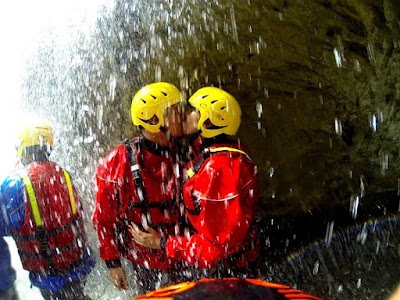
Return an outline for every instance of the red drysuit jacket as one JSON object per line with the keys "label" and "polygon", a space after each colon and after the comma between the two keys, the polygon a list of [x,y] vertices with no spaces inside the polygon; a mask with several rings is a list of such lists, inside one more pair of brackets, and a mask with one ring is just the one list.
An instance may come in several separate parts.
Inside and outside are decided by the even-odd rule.
{"label": "red drysuit jacket", "polygon": [[140,226],[145,222],[162,234],[173,235],[177,233],[179,190],[179,186],[176,174],[174,172],[174,162],[175,158],[167,149],[160,147],[141,138],[136,138],[133,147],[132,152],[139,167],[142,184],[145,194],[145,200],[141,202],[137,187],[134,183],[127,149],[125,144],[120,145],[104,158],[96,173],[97,192],[95,210],[93,216],[93,221],[98,234],[100,245],[100,257],[107,261],[119,260],[122,254],[135,264],[157,269],[165,269],[174,266],[175,261],[165,256],[165,251],[150,249],[137,244],[133,240],[127,225],[133,222]]}
{"label": "red drysuit jacket", "polygon": [[[208,149],[213,153],[206,155],[198,154],[194,160],[186,165],[186,169],[190,170],[201,159],[205,159],[193,176],[186,181],[183,186],[183,197],[188,219],[195,232],[189,236],[170,236],[166,242],[165,247],[168,257],[183,261],[201,268],[215,268],[218,262],[223,261],[232,265],[232,258],[236,267],[245,267],[248,262],[254,262],[259,253],[258,230],[255,223],[258,200],[258,180],[256,167],[247,155],[239,143],[221,143],[209,145]],[[197,144],[194,151],[199,152],[201,145]]]}

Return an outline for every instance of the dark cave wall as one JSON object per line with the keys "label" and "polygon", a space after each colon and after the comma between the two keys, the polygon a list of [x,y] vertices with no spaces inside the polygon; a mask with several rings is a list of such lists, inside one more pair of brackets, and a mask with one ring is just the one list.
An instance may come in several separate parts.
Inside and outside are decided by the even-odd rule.
{"label": "dark cave wall", "polygon": [[[399,28],[400,6],[395,0],[309,1],[250,1],[183,1],[179,2],[157,1],[142,2],[116,1],[113,8],[105,9],[99,17],[97,28],[90,36],[77,32],[73,42],[67,49],[52,42],[44,43],[29,65],[30,70],[25,87],[25,103],[34,110],[44,110],[57,124],[59,147],[55,149],[57,157],[73,169],[79,178],[81,187],[90,200],[93,195],[92,177],[99,158],[125,138],[135,134],[128,114],[132,95],[142,86],[153,81],[168,81],[178,86],[186,99],[198,88],[207,85],[220,86],[235,96],[243,108],[243,118],[239,136],[250,149],[259,169],[263,211],[270,216],[301,214],[308,211],[324,211],[335,206],[349,206],[351,197],[367,195],[397,189],[399,174],[399,104],[400,99],[399,66],[400,49]],[[375,119],[379,127],[374,129]]]}

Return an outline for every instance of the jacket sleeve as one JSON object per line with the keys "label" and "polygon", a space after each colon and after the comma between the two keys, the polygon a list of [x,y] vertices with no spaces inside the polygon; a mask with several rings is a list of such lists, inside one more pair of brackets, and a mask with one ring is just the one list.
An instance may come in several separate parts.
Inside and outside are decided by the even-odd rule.
{"label": "jacket sleeve", "polygon": [[18,174],[14,173],[6,178],[2,183],[0,189],[0,235],[4,236],[6,235],[10,235],[13,228],[17,229],[21,228],[24,222],[25,214],[24,187],[23,181]]}
{"label": "jacket sleeve", "polygon": [[116,232],[118,221],[118,216],[119,212],[117,194],[118,196],[118,182],[115,182],[116,177],[112,174],[115,172],[114,165],[114,158],[106,157],[98,168],[96,174],[96,200],[94,212],[92,218],[93,223],[98,236],[99,243],[100,257],[105,260],[118,260],[120,257],[120,253],[117,241]]}
{"label": "jacket sleeve", "polygon": [[184,184],[183,193],[187,207],[193,202],[191,209],[197,210],[197,214],[187,215],[196,232],[192,237],[169,237],[165,246],[168,256],[178,259],[182,259],[191,264],[196,264],[200,267],[206,268],[236,252],[243,246],[243,241],[255,217],[257,191],[255,191],[257,183],[254,165],[243,163],[241,159],[222,154],[209,159],[196,174]]}
{"label": "jacket sleeve", "polygon": [[222,248],[212,243],[208,240],[201,234],[196,234],[190,237],[178,236],[169,236],[166,242],[165,247],[166,252],[169,258],[173,258],[177,260],[182,260],[186,262],[199,268],[209,268],[215,266],[217,262],[226,256],[226,251]]}

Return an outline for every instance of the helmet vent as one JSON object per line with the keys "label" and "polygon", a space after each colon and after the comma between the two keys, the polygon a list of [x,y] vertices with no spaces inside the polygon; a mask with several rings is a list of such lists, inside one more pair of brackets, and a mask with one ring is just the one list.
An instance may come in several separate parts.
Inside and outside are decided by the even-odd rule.
{"label": "helmet vent", "polygon": [[203,99],[209,96],[207,95],[203,95],[202,98]]}
{"label": "helmet vent", "polygon": [[153,95],[150,96],[154,99],[157,99],[157,97]]}
{"label": "helmet vent", "polygon": [[140,100],[143,101],[144,103],[148,103],[143,99]]}
{"label": "helmet vent", "polygon": [[162,91],[160,92],[165,96],[169,95],[168,94]]}
{"label": "helmet vent", "polygon": [[212,103],[210,104],[213,104],[219,100],[214,100],[210,102]]}
{"label": "helmet vent", "polygon": [[226,108],[226,107],[225,106],[220,109],[223,110]]}

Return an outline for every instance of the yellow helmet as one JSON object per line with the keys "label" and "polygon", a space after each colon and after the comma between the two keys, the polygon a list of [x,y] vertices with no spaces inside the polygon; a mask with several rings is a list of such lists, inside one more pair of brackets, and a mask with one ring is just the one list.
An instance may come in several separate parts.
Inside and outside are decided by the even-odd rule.
{"label": "yellow helmet", "polygon": [[[163,82],[156,82],[158,83],[153,83],[146,86],[141,89],[134,95],[131,106],[131,117],[134,125],[143,127],[147,130],[152,133],[160,132],[161,127],[165,126],[165,119],[164,117],[165,109],[177,103],[181,102],[180,92],[177,87],[169,83]],[[158,123],[153,125],[148,122],[154,116],[158,117]]]}
{"label": "yellow helmet", "polygon": [[[200,116],[197,129],[201,131],[201,136],[208,138],[214,137],[221,134],[234,135],[237,133],[241,122],[241,109],[235,98],[227,92],[219,88],[213,87],[204,87],[195,92],[190,98],[189,101],[190,105],[199,110]],[[205,128],[204,123],[209,119],[214,126],[211,128]]]}
{"label": "yellow helmet", "polygon": [[23,128],[18,135],[17,152],[18,157],[22,157],[25,148],[37,145],[41,146],[46,145],[51,149],[53,145],[53,131],[51,126],[48,123],[44,122],[42,123],[37,123],[31,124]]}

